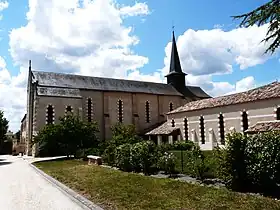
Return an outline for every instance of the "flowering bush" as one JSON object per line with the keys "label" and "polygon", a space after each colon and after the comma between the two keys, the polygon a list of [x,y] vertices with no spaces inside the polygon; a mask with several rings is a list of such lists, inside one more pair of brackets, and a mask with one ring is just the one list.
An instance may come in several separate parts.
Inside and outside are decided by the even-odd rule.
{"label": "flowering bush", "polygon": [[219,170],[221,178],[226,182],[227,186],[234,190],[243,191],[252,191],[264,193],[273,193],[277,191],[277,187],[280,183],[280,132],[268,132],[249,136],[238,133],[234,133],[227,136],[227,145],[225,149],[218,149],[216,152],[219,158],[220,166]]}
{"label": "flowering bush", "polygon": [[280,152],[279,154],[280,148],[280,132],[268,132],[260,134],[251,136],[247,144],[245,151],[246,157],[247,155],[246,162],[246,166],[247,178],[253,186],[254,190],[259,191],[265,192],[270,191],[276,189],[277,184],[280,184]]}
{"label": "flowering bush", "polygon": [[175,164],[176,160],[174,154],[169,152],[164,152],[162,156],[159,159],[159,164],[160,168],[164,170],[167,174],[171,175],[175,173]]}
{"label": "flowering bush", "polygon": [[132,171],[132,163],[131,148],[131,144],[127,144],[129,143],[125,144],[124,144],[116,148],[115,153],[116,151],[116,158],[115,163],[116,161],[116,166],[122,170],[125,171],[129,172]]}
{"label": "flowering bush", "polygon": [[132,163],[134,171],[138,172],[138,171],[142,170],[144,173],[145,174],[150,174],[155,166],[156,168],[156,162],[157,164],[159,154],[155,144],[153,142],[149,141],[144,141],[146,142],[140,142],[132,145],[131,154]]}
{"label": "flowering bush", "polygon": [[226,136],[226,145],[225,149],[219,149],[217,148],[215,152],[219,160],[219,165],[218,174],[221,179],[223,179],[228,187],[235,190],[241,190],[247,184],[246,171],[246,153],[245,151],[248,140],[247,136],[240,133],[232,133]]}

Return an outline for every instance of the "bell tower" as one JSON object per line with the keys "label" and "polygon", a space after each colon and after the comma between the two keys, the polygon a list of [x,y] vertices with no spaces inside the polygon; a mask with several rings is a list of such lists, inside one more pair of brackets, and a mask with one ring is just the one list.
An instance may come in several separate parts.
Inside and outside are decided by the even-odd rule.
{"label": "bell tower", "polygon": [[182,70],[179,57],[175,39],[174,30],[172,33],[172,45],[171,56],[169,73],[164,77],[167,77],[167,84],[169,84],[176,88],[178,92],[182,92],[185,88],[185,77],[186,75]]}

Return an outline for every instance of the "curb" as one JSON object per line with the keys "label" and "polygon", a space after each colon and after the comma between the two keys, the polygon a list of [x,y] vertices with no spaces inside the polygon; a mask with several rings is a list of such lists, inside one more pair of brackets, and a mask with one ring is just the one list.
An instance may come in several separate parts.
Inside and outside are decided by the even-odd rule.
{"label": "curb", "polygon": [[[62,192],[68,197],[82,208],[84,209],[91,210],[105,210],[90,201],[83,196],[77,193],[65,185],[58,181],[41,170],[35,166],[31,163],[28,164],[36,171],[36,172],[42,176],[49,182]],[[37,162],[36,160],[35,162]]]}

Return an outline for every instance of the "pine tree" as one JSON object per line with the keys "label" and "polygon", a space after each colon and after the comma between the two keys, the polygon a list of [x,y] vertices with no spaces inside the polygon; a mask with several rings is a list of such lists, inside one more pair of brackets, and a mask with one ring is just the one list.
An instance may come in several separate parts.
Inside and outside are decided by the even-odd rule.
{"label": "pine tree", "polygon": [[266,34],[266,37],[261,41],[263,42],[267,42],[272,39],[272,42],[268,48],[266,49],[265,53],[269,53],[273,54],[275,51],[280,45],[280,0],[270,0],[269,2],[257,8],[250,12],[241,15],[235,16],[232,17],[235,19],[242,19],[242,20],[240,24],[241,27],[247,27],[245,28],[252,26],[256,24],[256,25],[260,26],[268,23],[269,25],[268,30]]}

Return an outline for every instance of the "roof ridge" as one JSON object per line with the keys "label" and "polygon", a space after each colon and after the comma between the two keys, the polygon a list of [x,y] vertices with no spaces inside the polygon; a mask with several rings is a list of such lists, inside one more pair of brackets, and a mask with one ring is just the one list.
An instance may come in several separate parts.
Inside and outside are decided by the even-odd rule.
{"label": "roof ridge", "polygon": [[[226,103],[222,104],[217,103],[217,101],[221,101],[221,99],[225,99],[236,98],[239,94],[241,99],[245,95],[253,93],[259,89],[263,89],[265,90],[270,87],[274,87],[276,85],[280,85],[280,82],[274,81],[275,82],[268,83],[268,84],[253,88],[249,90],[231,94],[227,95],[220,96],[213,98],[209,98],[203,99],[196,101],[192,101],[187,103],[180,107],[179,107],[168,113],[167,114],[177,113],[178,112],[191,111],[209,108],[212,108],[220,106],[227,106],[233,104],[245,103],[247,102],[256,101],[254,100],[245,100],[241,102],[241,101],[235,103],[233,102],[229,104]],[[261,98],[255,100],[261,100],[267,98],[280,97],[280,94],[279,96],[275,96],[271,95],[269,97],[265,97],[261,99]],[[196,103],[198,107],[192,108],[192,104],[194,107]],[[202,103],[205,102],[204,104]],[[216,101],[216,105],[215,103]]]}
{"label": "roof ridge", "polygon": [[[120,80],[132,82],[139,82],[151,84],[161,84],[171,86],[171,85],[165,83],[155,82],[151,82],[139,80],[134,80],[124,79],[120,79],[107,77],[103,77],[89,76],[77,74],[67,73],[56,72],[42,71],[36,71],[32,70],[32,72],[47,73],[53,74],[64,75],[68,75],[80,77],[87,77],[101,79],[119,80]],[[197,87],[199,86],[194,86]]]}
{"label": "roof ridge", "polygon": [[239,92],[226,95],[218,96],[212,99],[214,99],[224,97],[226,97],[240,94],[247,93],[251,91],[252,91],[265,87],[270,86],[275,83],[280,83],[275,81],[261,86],[255,87],[251,89]]}

